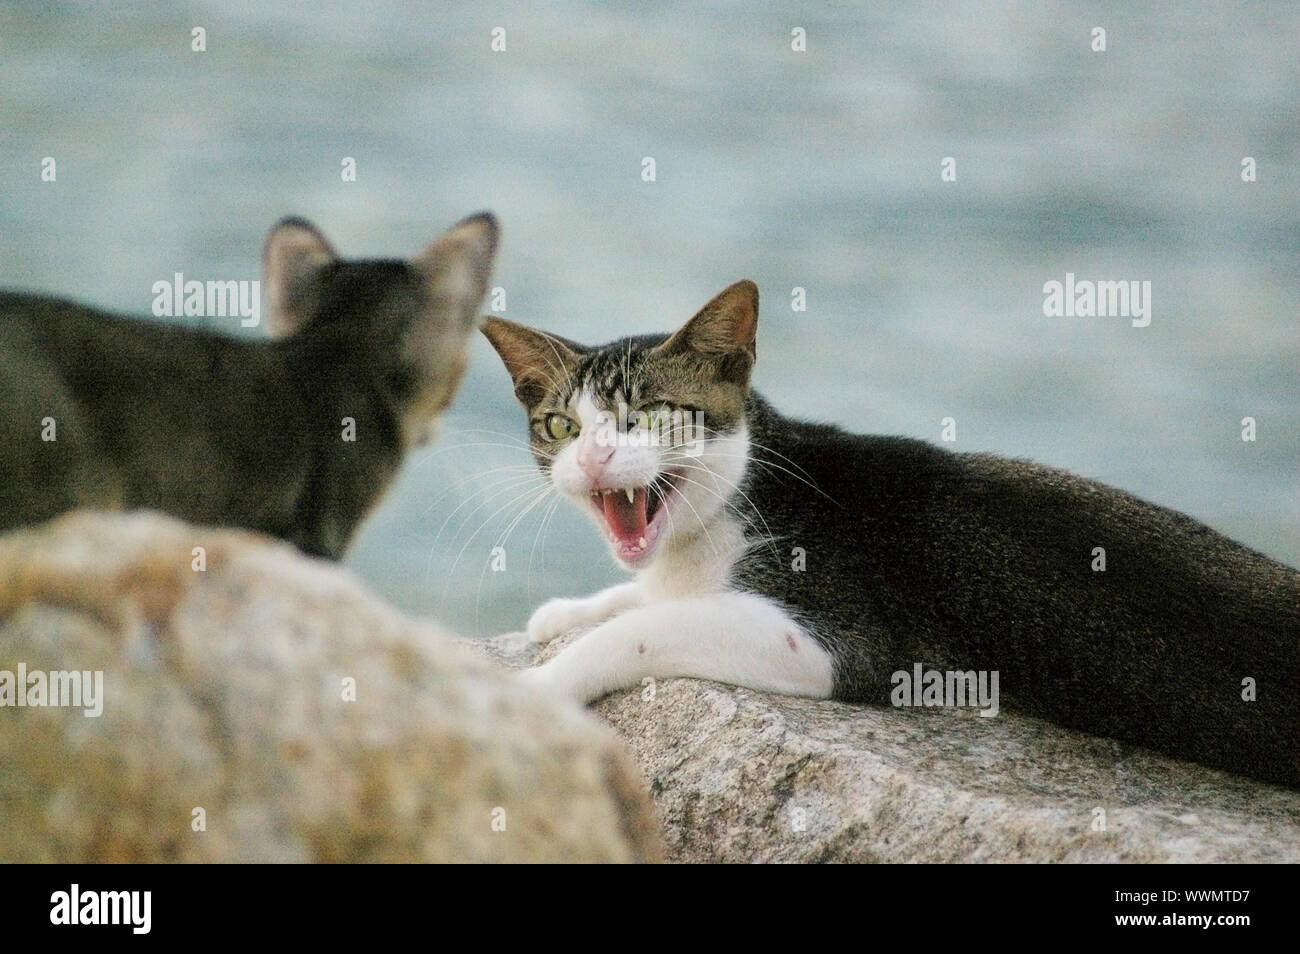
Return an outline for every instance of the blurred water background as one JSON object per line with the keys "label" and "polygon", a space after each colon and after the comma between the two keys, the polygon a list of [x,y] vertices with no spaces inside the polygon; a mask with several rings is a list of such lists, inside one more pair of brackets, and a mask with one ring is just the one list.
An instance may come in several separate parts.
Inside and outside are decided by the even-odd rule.
{"label": "blurred water background", "polygon": [[[0,285],[43,290],[146,316],[158,279],[255,279],[265,231],[286,213],[313,219],[345,256],[409,256],[462,214],[490,207],[505,227],[495,284],[507,289],[506,316],[586,342],[675,327],[730,281],[753,277],[764,293],[755,384],[783,410],[859,429],[939,439],[941,418],[956,418],[957,446],[1054,463],[1184,511],[1293,566],[1300,560],[1300,57],[1300,8],[1286,3],[939,3],[539,2],[383,3],[19,3],[0,8]],[[417,454],[357,540],[347,563],[394,603],[474,635],[517,629],[543,598],[584,593],[619,577],[584,515],[542,503],[515,524],[526,425],[495,353],[476,340],[470,371],[437,445]],[[1154,316],[1146,329],[1117,318],[1044,318],[1042,286],[1069,271],[1081,278],[1151,280]],[[241,334],[236,319],[177,319]],[[57,158],[57,183],[39,181],[42,157]],[[488,569],[494,545],[505,545],[506,572]],[[1257,419],[1258,441],[1241,441],[1242,417]],[[1090,50],[1092,27],[1106,28],[1107,52]],[[357,181],[341,181],[342,157],[356,157]],[[1244,156],[1257,160],[1258,182],[1241,181]],[[956,158],[957,181],[941,182],[940,161]],[[206,53],[190,50],[194,26],[206,29]],[[792,28],[807,30],[807,52],[791,50]],[[807,311],[791,310],[793,287],[806,288]],[[493,28],[505,28],[506,51],[490,50]],[[641,181],[645,156],[655,158],[657,181]]]}

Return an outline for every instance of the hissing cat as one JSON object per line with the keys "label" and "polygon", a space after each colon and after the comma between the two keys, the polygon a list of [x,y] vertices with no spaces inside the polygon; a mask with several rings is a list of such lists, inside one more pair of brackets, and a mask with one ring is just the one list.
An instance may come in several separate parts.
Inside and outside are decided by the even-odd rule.
{"label": "hissing cat", "polygon": [[340,260],[319,232],[301,219],[285,219],[270,233],[263,254],[263,285],[269,292],[271,340],[249,340],[111,315],[60,299],[0,291],[0,530],[37,522],[75,507],[160,509],[196,523],[244,527],[281,537],[308,553],[335,559],[342,554],[357,525],[388,487],[409,448],[426,441],[459,382],[498,239],[495,219],[484,213],[460,222],[412,260]]}
{"label": "hissing cat", "polygon": [[[1002,706],[1269,781],[1300,787],[1300,578],[1294,570],[1240,545],[1182,514],[1062,471],[985,454],[960,454],[905,437],[857,436],[834,427],[784,418],[749,388],[757,322],[757,287],[745,280],[725,290],[674,334],[632,337],[595,349],[499,319],[488,319],[483,329],[503,359],[530,419],[532,451],[556,489],[594,517],[616,556],[637,578],[585,599],[556,599],[541,606],[527,624],[531,638],[542,642],[579,627],[595,628],[523,678],[582,701],[651,677],[693,676],[778,693],[889,705],[896,674],[917,667],[999,673]],[[1105,549],[1105,571],[1094,570],[1097,546]]]}

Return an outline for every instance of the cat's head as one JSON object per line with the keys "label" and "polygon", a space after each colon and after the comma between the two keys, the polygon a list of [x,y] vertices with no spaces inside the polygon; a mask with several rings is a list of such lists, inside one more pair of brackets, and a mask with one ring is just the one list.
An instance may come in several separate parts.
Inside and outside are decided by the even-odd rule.
{"label": "cat's head", "polygon": [[462,220],[410,260],[341,260],[319,231],[301,218],[284,219],[270,233],[263,253],[263,283],[268,292],[270,332],[290,342],[322,372],[341,363],[351,379],[385,398],[401,415],[404,446],[420,445],[432,436],[434,425],[454,394],[465,367],[469,337],[477,322],[479,305],[486,290],[498,238],[498,227],[492,214],[481,213]]}
{"label": "cat's head", "polygon": [[702,533],[729,503],[743,474],[749,446],[743,411],[754,361],[759,292],[753,281],[740,281],[723,291],[673,334],[625,338],[601,347],[585,346],[499,318],[487,318],[482,327],[513,379],[515,395],[528,412],[532,453],[557,490],[586,510],[602,529],[617,559],[629,567],[645,566],[655,554]]}

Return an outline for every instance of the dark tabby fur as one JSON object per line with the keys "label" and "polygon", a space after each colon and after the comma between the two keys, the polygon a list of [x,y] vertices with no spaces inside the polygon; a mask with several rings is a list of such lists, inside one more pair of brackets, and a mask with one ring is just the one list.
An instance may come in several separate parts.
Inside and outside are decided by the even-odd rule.
{"label": "dark tabby fur", "polygon": [[[741,489],[787,546],[776,555],[767,547],[754,547],[736,569],[737,585],[766,594],[796,611],[836,659],[836,697],[888,705],[891,673],[921,661],[932,669],[999,670],[1002,704],[1066,726],[1133,742],[1174,756],[1300,788],[1300,574],[1181,513],[1143,501],[1125,492],[1055,469],[986,454],[960,454],[909,438],[852,435],[837,428],[785,418],[753,393],[745,410],[757,454],[797,473],[759,466],[750,468]],[[790,573],[788,550],[797,544],[808,550],[807,572]],[[1106,571],[1093,571],[1093,547],[1105,548]],[[1256,701],[1243,701],[1243,678],[1256,680]],[[742,496],[735,504],[762,525]]]}

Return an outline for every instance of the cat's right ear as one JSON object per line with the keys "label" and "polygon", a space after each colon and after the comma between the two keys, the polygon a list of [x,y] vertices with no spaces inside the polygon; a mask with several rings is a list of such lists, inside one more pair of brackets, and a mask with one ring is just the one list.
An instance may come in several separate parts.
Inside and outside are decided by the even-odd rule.
{"label": "cat's right ear", "polygon": [[757,285],[751,280],[740,280],[717,295],[683,326],[654,349],[668,355],[689,352],[702,356],[715,363],[720,377],[742,386],[747,386],[750,372],[756,358],[756,339],[759,294]]}
{"label": "cat's right ear", "polygon": [[527,408],[535,407],[548,391],[558,389],[569,379],[579,360],[582,348],[567,340],[541,332],[499,317],[490,316],[483,319],[481,329],[501,358],[512,379],[516,398]]}
{"label": "cat's right ear", "polygon": [[285,218],[273,228],[264,247],[262,266],[263,282],[268,294],[269,310],[268,326],[273,337],[285,337],[294,333],[311,317],[319,301],[321,269],[337,260],[334,250],[314,226],[301,218]]}

